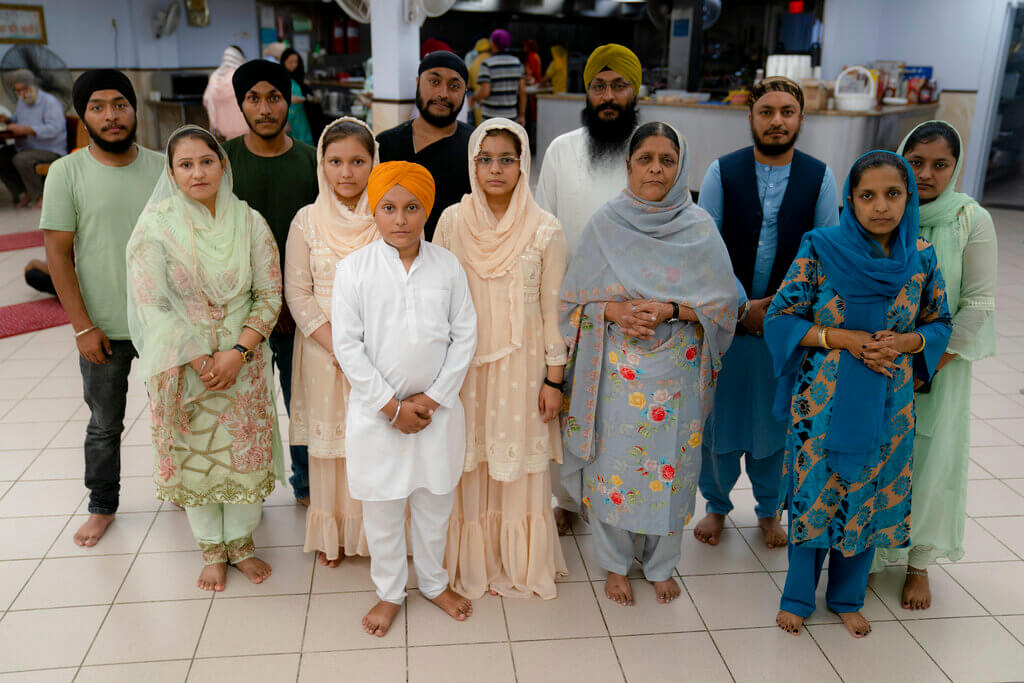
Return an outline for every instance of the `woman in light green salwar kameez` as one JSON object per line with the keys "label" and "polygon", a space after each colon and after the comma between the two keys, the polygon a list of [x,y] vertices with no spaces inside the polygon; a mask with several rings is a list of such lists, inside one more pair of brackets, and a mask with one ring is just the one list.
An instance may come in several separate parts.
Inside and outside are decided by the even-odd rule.
{"label": "woman in light green salwar kameez", "polygon": [[267,337],[274,326],[282,304],[282,281],[277,246],[262,216],[232,194],[231,168],[222,149],[208,132],[192,125],[175,131],[167,145],[168,166],[140,218],[127,247],[129,287],[128,317],[132,340],[139,353],[140,371],[149,392],[158,498],[184,506],[205,563],[197,585],[204,590],[223,590],[229,561],[255,583],[263,582],[271,568],[256,557],[252,534],[261,517],[262,501],[284,477],[283,452],[279,434]]}
{"label": "woman in light green salwar kameez", "polygon": [[973,363],[995,353],[994,300],[997,265],[996,233],[990,214],[968,195],[955,191],[955,184],[962,170],[964,151],[960,134],[947,122],[929,121],[918,125],[897,148],[914,170],[920,194],[920,236],[932,243],[946,284],[946,293],[953,324],[952,336],[930,387],[920,387],[915,395],[916,433],[913,456],[913,477],[910,548],[878,551],[872,571],[881,571],[887,562],[908,562],[901,601],[904,609],[927,609],[932,602],[926,566],[941,557],[954,561],[962,558],[969,456],[970,399]]}

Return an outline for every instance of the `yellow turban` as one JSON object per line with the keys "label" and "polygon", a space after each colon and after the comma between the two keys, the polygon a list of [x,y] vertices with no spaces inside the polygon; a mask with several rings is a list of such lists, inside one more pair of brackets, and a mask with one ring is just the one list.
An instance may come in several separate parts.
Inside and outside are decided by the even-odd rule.
{"label": "yellow turban", "polygon": [[435,197],[435,183],[429,171],[419,164],[402,161],[393,161],[379,164],[373,168],[369,177],[367,187],[367,193],[370,207],[373,212],[382,198],[391,188],[400,185],[414,195],[423,205],[425,211],[428,215],[432,210]]}
{"label": "yellow turban", "polygon": [[639,87],[642,80],[642,68],[638,57],[628,48],[619,44],[611,43],[602,46],[594,50],[587,61],[584,71],[584,84],[587,88],[596,75],[606,69],[610,69],[618,73],[631,83],[635,93],[639,92]]}
{"label": "yellow turban", "polygon": [[487,38],[480,38],[473,47],[479,53],[490,52],[490,40]]}

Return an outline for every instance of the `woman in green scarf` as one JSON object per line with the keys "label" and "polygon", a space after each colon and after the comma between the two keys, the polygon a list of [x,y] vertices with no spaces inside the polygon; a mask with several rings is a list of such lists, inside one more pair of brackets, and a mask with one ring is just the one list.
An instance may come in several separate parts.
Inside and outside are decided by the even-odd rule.
{"label": "woman in green scarf", "polygon": [[907,562],[907,572],[901,598],[902,608],[914,610],[927,609],[932,601],[926,566],[941,556],[956,562],[963,556],[966,492],[968,477],[971,379],[972,363],[995,354],[994,298],[997,266],[996,234],[990,214],[971,197],[954,189],[963,165],[963,144],[957,129],[943,121],[928,121],[917,126],[903,141],[897,151],[906,158],[915,174],[920,196],[920,236],[933,244],[944,279],[953,328],[947,349],[938,365],[939,370],[929,386],[915,386],[916,434],[913,456],[913,487],[910,548],[879,550],[872,571],[880,571],[886,562]]}
{"label": "woman in green scarf", "polygon": [[267,338],[274,326],[282,304],[282,280],[277,246],[262,216],[232,194],[231,169],[223,150],[208,131],[188,125],[172,134],[167,146],[167,166],[138,222],[127,247],[129,287],[128,318],[132,340],[139,354],[139,374],[146,383],[150,400],[157,497],[183,506],[205,562],[196,585],[203,590],[223,591],[229,562],[255,584],[270,576],[270,566],[256,557],[252,534],[260,520],[263,500],[285,476]]}

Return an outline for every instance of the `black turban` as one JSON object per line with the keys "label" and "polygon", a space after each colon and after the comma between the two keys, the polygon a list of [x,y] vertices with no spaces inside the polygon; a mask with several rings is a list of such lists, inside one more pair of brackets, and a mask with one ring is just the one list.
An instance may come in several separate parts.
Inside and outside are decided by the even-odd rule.
{"label": "black turban", "polygon": [[465,62],[453,52],[441,50],[437,50],[428,54],[421,60],[418,71],[418,75],[422,74],[426,71],[435,68],[445,68],[450,69],[458,73],[462,78],[464,82],[468,82],[468,71]]}
{"label": "black turban", "polygon": [[256,84],[265,81],[269,83],[280,92],[285,99],[290,102],[291,90],[291,75],[281,64],[261,59],[255,59],[247,62],[237,68],[232,77],[232,83],[238,104],[241,108],[246,95]]}
{"label": "black turban", "polygon": [[84,114],[88,101],[95,91],[112,89],[120,92],[129,102],[133,109],[137,109],[137,98],[132,84],[126,75],[115,69],[95,69],[84,72],[75,80],[72,90],[72,99],[74,108],[80,118],[84,118]]}

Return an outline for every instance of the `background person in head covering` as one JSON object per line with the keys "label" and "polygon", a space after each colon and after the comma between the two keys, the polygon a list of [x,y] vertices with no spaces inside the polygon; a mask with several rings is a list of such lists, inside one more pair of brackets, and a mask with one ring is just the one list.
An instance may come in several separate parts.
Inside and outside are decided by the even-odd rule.
{"label": "background person in head covering", "polygon": [[510,34],[503,29],[496,29],[491,35],[490,39],[492,55],[482,62],[477,77],[478,87],[471,100],[471,106],[481,105],[482,119],[499,117],[514,120],[521,125],[526,125],[526,85],[524,69],[518,58],[507,52],[511,42]]}
{"label": "background person in head covering", "polygon": [[248,126],[237,101],[232,83],[232,78],[237,68],[245,62],[244,53],[236,46],[230,46],[224,50],[220,66],[211,74],[203,96],[203,103],[208,115],[211,131],[223,139],[231,139],[247,133]]}
{"label": "background person in head covering", "polygon": [[[278,246],[282,266],[289,227],[299,209],[313,202],[317,196],[316,151],[310,146],[287,135],[289,96],[292,81],[288,72],[283,66],[264,60],[251,60],[237,69],[232,80],[237,100],[249,127],[247,134],[225,142],[223,147],[232,167],[235,194],[260,213],[267,222]],[[291,374],[295,324],[285,304],[269,341],[274,363],[279,372],[286,407],[290,410],[292,381]],[[308,506],[309,493],[307,448],[303,446],[289,445],[292,473],[290,481],[297,500]]]}
{"label": "background person in head covering", "polygon": [[451,590],[443,562],[445,542],[454,493],[462,471],[466,446],[465,417],[459,394],[476,345],[476,315],[464,272],[454,254],[421,238],[434,195],[434,180],[423,166],[406,162],[382,163],[371,172],[366,191],[381,238],[343,258],[336,271],[332,301],[333,352],[351,385],[345,440],[360,447],[347,451],[348,484],[352,496],[363,501],[364,522],[373,578],[379,601],[362,619],[365,632],[384,637],[406,597],[408,562],[405,529],[408,513],[413,561],[421,593],[457,621],[472,616],[471,603]]}
{"label": "background person in head covering", "polygon": [[7,74],[5,78],[14,91],[18,100],[13,115],[9,118],[0,115],[0,122],[7,123],[6,130],[17,138],[14,145],[4,145],[0,151],[0,178],[10,192],[18,207],[24,207],[35,201],[41,207],[42,187],[42,178],[36,174],[34,168],[37,163],[50,162],[67,153],[67,128],[62,105],[56,97],[39,89],[35,82],[34,74],[26,69],[17,69]]}
{"label": "background person in head covering", "polygon": [[970,444],[970,415],[972,362],[994,355],[996,345],[995,322],[995,296],[998,259],[996,233],[990,214],[971,197],[955,190],[966,150],[956,129],[944,121],[928,121],[917,126],[903,141],[897,151],[911,164],[920,194],[920,236],[932,243],[944,281],[953,328],[946,352],[936,366],[939,371],[929,386],[915,386],[915,419],[910,545],[908,549],[879,549],[872,571],[882,571],[885,562],[907,562],[906,576],[901,598],[902,608],[914,610],[930,608],[931,596],[927,566],[941,556],[954,561],[962,558]]}
{"label": "background person in head covering", "polygon": [[313,145],[314,135],[312,123],[308,115],[305,104],[310,103],[314,96],[313,91],[305,81],[305,68],[300,54],[290,47],[282,52],[280,62],[289,73],[291,78],[290,91],[290,103],[288,117],[289,127],[289,134],[295,139]]}
{"label": "background person in head covering", "polygon": [[367,181],[377,158],[375,140],[369,127],[359,120],[344,116],[327,126],[319,141],[317,171],[320,191],[314,203],[302,208],[294,219],[288,237],[285,261],[285,296],[297,328],[293,368],[290,443],[309,447],[310,508],[306,518],[305,552],[317,551],[320,565],[335,568],[346,555],[367,555],[361,503],[348,493],[344,434],[350,386],[333,357],[331,295],[338,262],[379,237],[366,196]]}
{"label": "background person in head covering", "polygon": [[560,45],[556,45],[551,48],[552,59],[540,83],[543,85],[550,83],[553,89],[554,93],[565,93],[567,89],[568,65],[567,66],[568,52],[565,46]]}
{"label": "background person in head covering", "polygon": [[283,300],[277,248],[263,217],[231,192],[231,170],[219,145],[209,132],[196,126],[184,126],[171,135],[167,145],[167,164],[127,246],[129,328],[139,353],[139,374],[147,386],[153,425],[154,475],[158,498],[183,506],[204,563],[196,584],[200,589],[219,592],[225,589],[228,561],[256,585],[271,575],[271,566],[256,557],[252,536],[261,518],[262,502],[285,475],[269,349],[265,341],[272,330]]}
{"label": "background person in head covering", "polygon": [[70,320],[79,354],[85,400],[91,415],[84,442],[85,484],[89,491],[89,517],[74,536],[77,545],[94,546],[112,522],[119,503],[120,453],[130,369],[137,352],[131,342],[126,310],[127,295],[125,249],[138,218],[164,168],[164,155],[135,145],[136,95],[129,79],[119,71],[103,69],[83,72],[76,80],[71,91],[75,109],[89,133],[90,145],[54,161],[48,172],[39,227],[44,231],[47,263],[58,297]]}
{"label": "background person in head covering", "polygon": [[687,186],[686,141],[671,128],[658,122],[641,125],[627,147],[628,189],[604,204],[589,220],[581,245],[571,261],[563,289],[560,327],[569,347],[568,407],[563,417],[564,457],[561,473],[563,485],[586,510],[597,564],[608,573],[604,594],[621,605],[633,605],[632,588],[626,575],[635,557],[640,558],[646,580],[652,583],[659,603],[672,602],[682,591],[672,575],[682,553],[680,536],[694,509],[696,484],[701,464],[699,450],[705,417],[711,409],[716,374],[734,333],[737,291],[724,244],[705,212],[693,203]]}
{"label": "background person in head covering", "polygon": [[[584,79],[588,89],[582,127],[557,137],[546,150],[539,176],[536,193],[537,204],[558,218],[563,228],[571,257],[577,248],[588,220],[606,202],[618,195],[626,186],[626,176],[623,167],[628,141],[636,127],[637,115],[636,103],[641,79],[641,64],[632,52],[622,46],[611,44],[595,49],[587,63]],[[566,533],[572,525],[572,517],[578,508],[569,493],[562,487],[557,463],[552,463],[552,485],[558,506],[555,513],[560,533]]]}
{"label": "background person in head covering", "polygon": [[396,161],[409,161],[423,166],[430,172],[436,185],[436,198],[425,227],[425,239],[431,239],[440,214],[447,207],[458,202],[470,189],[470,181],[465,159],[473,127],[458,121],[458,115],[463,106],[466,92],[467,69],[463,61],[454,53],[442,51],[429,54],[420,62],[416,85],[416,103],[419,116],[381,133],[377,137],[381,162]]}
{"label": "background person in head covering", "polygon": [[[557,419],[562,403],[561,389],[567,349],[558,329],[559,294],[567,263],[566,247],[558,220],[537,206],[530,191],[530,151],[525,129],[506,119],[490,119],[474,131],[468,154],[473,191],[443,213],[433,240],[456,255],[466,271],[478,321],[478,346],[461,394],[467,415],[469,447],[448,533],[447,563],[452,586],[462,595],[477,599],[489,590],[508,597],[557,597],[556,576],[567,572],[550,505],[551,491],[548,462],[561,460],[561,437]],[[529,529],[529,534],[504,534],[501,529]]]}
{"label": "background person in head covering", "polygon": [[[474,95],[480,86],[477,81],[480,67],[485,60],[491,56],[491,44],[489,38],[483,37],[475,43],[474,50],[475,56],[470,60],[467,55],[466,61],[468,72],[468,81],[467,83],[469,95]],[[470,103],[473,112],[475,124],[478,126],[482,119],[480,106]]]}
{"label": "background person in head covering", "polygon": [[772,417],[772,406],[777,385],[768,348],[763,339],[763,317],[806,232],[814,228],[838,224],[838,196],[834,176],[824,163],[793,148],[803,120],[803,94],[799,85],[785,77],[763,79],[752,90],[749,118],[753,145],[713,161],[701,185],[700,206],[707,210],[723,235],[739,285],[741,310],[737,336],[723,362],[714,408],[706,426],[700,486],[708,514],[693,528],[696,539],[717,546],[727,514],[731,511],[730,493],[740,474],[741,459],[753,487],[756,515],[768,549],[786,546],[786,534],[775,515],[780,489],[786,423]]}
{"label": "background person in head covering", "polygon": [[918,237],[918,205],[916,184],[905,160],[891,152],[874,151],[856,160],[844,187],[845,208],[837,225],[808,232],[765,317],[765,335],[780,382],[774,414],[788,423],[782,490],[786,492],[777,512],[788,509],[789,531],[788,570],[777,620],[778,627],[797,636],[816,607],[815,591],[825,557],[829,560],[826,602],[854,638],[869,635],[871,626],[861,613],[875,549],[906,547],[910,537],[911,492],[916,493],[911,467],[914,433],[914,383],[930,380],[946,347],[951,328],[944,285],[933,247]]}
{"label": "background person in head covering", "polygon": [[282,54],[288,47],[282,42],[274,42],[265,46],[263,50],[263,59],[276,63],[280,63]]}

